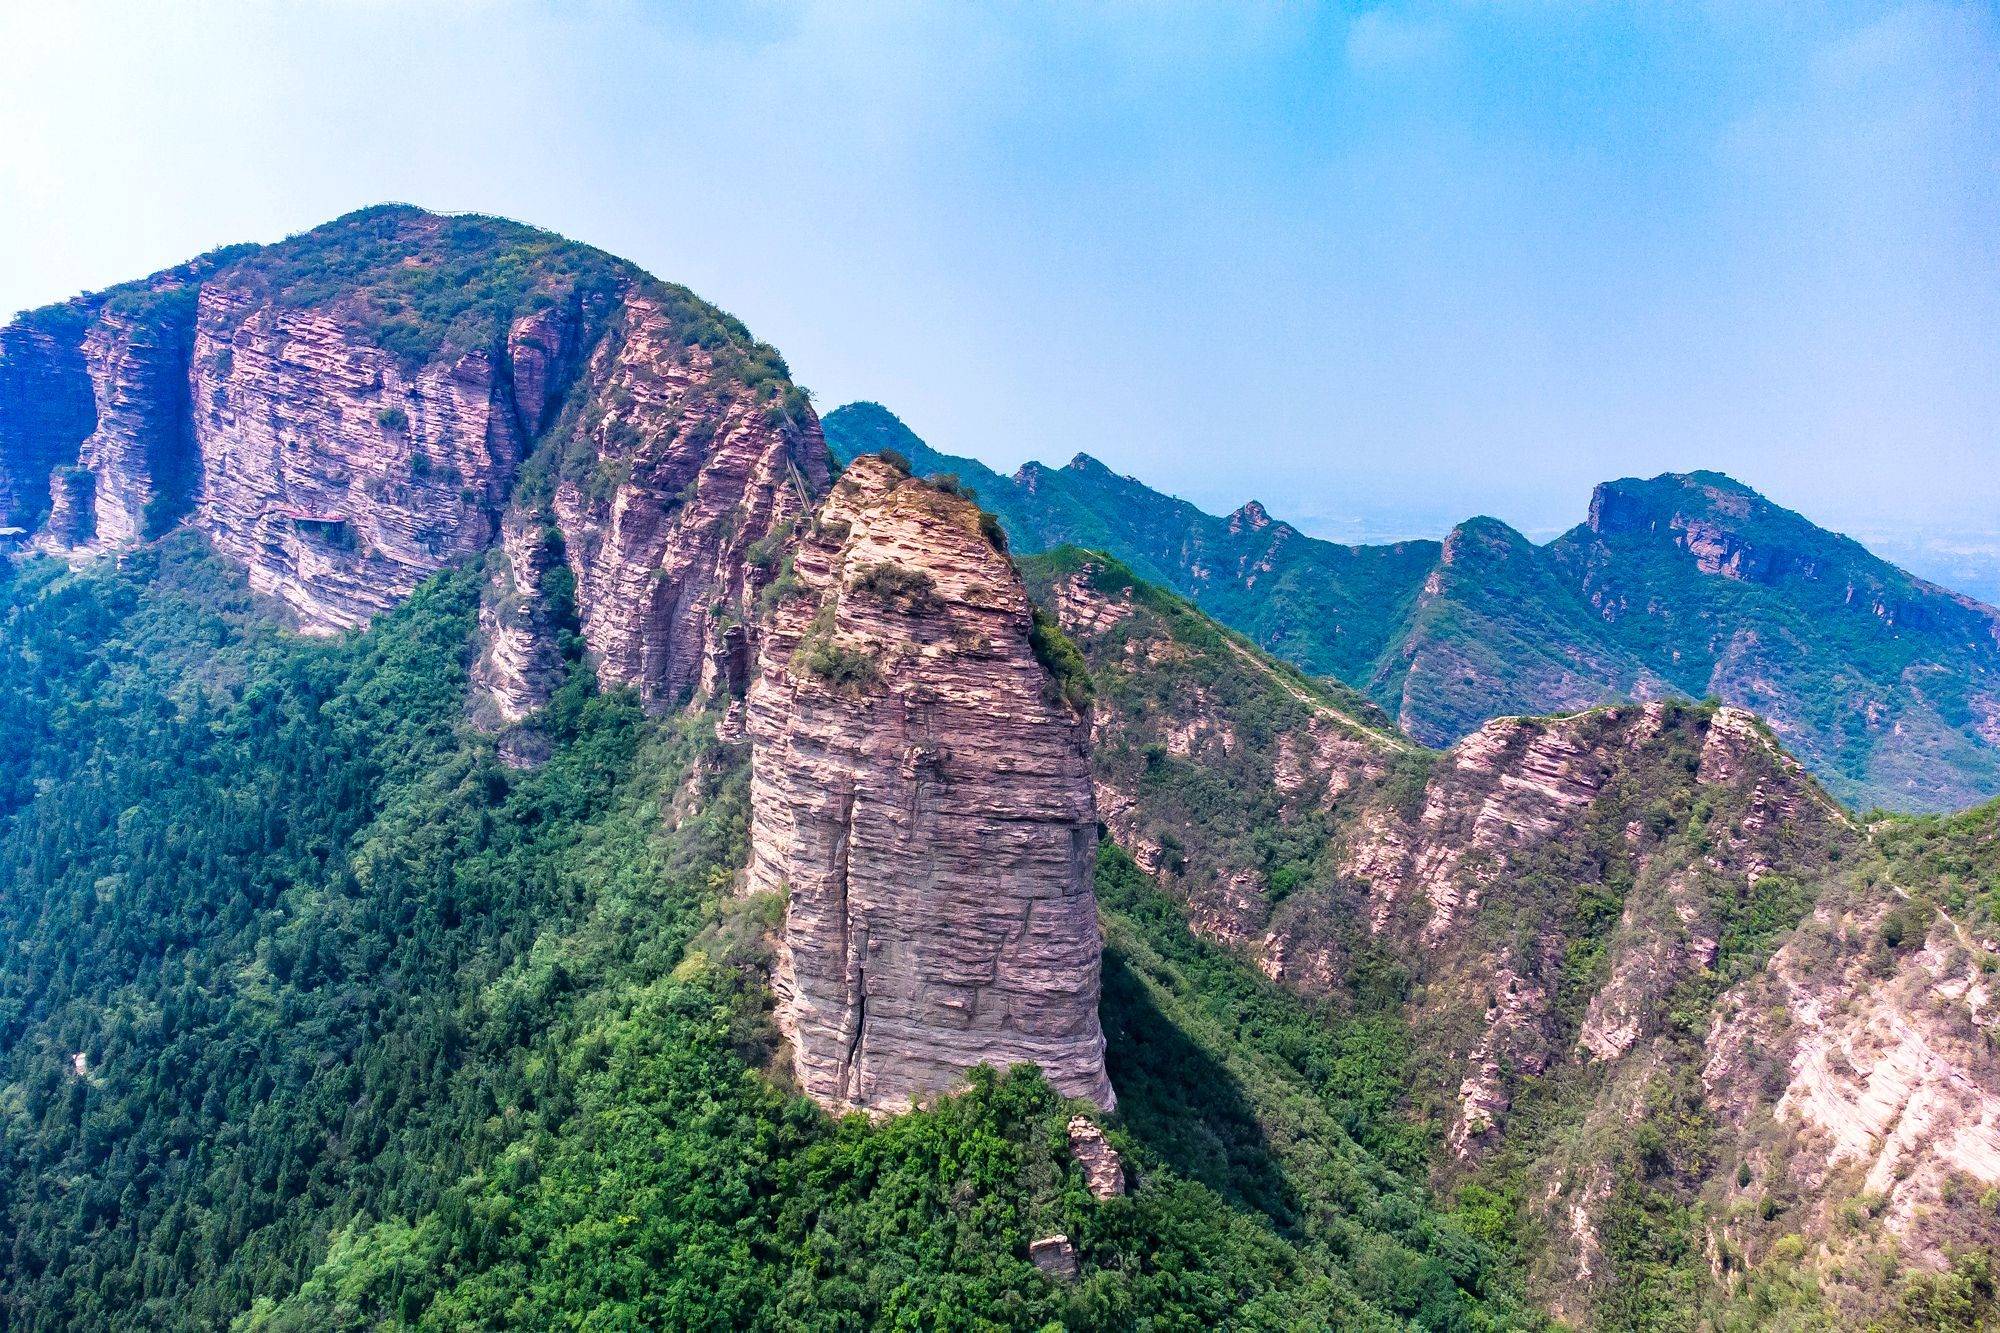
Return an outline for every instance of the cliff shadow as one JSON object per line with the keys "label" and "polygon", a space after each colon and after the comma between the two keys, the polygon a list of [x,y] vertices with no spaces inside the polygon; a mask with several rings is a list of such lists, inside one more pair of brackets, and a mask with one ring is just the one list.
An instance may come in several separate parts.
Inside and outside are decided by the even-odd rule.
{"label": "cliff shadow", "polygon": [[1182,1175],[1207,1185],[1232,1202],[1260,1211],[1283,1230],[1294,1230],[1299,1222],[1300,1201],[1275,1155],[1249,1096],[1234,1074],[1156,1002],[1145,981],[1117,949],[1108,947],[1103,955],[1100,1015],[1107,1041],[1106,1060],[1124,1126],[1155,1158]]}

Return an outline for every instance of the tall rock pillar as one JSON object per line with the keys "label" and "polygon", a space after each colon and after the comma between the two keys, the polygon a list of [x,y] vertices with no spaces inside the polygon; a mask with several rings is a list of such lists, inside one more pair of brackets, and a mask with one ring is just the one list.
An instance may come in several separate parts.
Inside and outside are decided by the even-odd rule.
{"label": "tall rock pillar", "polygon": [[1098,1012],[1101,941],[1091,880],[1097,835],[1085,727],[1031,647],[1031,606],[1010,561],[982,533],[977,509],[965,499],[908,478],[878,458],[861,458],[843,474],[797,547],[790,583],[762,639],[748,701],[752,746],[752,887],[788,896],[777,971],[780,1019],[804,1090],[833,1110],[899,1111],[960,1084],[972,1066],[1035,1063],[1063,1093],[1113,1106]]}

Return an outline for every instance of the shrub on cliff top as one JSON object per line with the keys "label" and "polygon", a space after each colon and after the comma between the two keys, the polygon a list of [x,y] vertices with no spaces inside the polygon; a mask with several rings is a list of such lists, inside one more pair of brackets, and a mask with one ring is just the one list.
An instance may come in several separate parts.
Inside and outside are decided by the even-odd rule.
{"label": "shrub on cliff top", "polygon": [[1051,702],[1061,702],[1079,713],[1088,708],[1094,696],[1094,684],[1082,653],[1051,617],[1037,607],[1033,609],[1029,643],[1036,657],[1050,674]]}
{"label": "shrub on cliff top", "polygon": [[864,566],[856,575],[851,586],[853,590],[894,606],[911,615],[929,614],[941,608],[943,603],[937,592],[935,580],[929,573],[890,562],[880,562]]}

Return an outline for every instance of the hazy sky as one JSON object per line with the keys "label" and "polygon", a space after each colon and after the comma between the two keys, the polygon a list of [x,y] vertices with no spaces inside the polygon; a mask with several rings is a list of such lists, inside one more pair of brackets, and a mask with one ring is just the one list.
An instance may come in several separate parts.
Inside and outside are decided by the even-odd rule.
{"label": "hazy sky", "polygon": [[269,240],[382,199],[508,214],[608,248],[716,300],[781,349],[824,409],[862,396],[884,401],[936,445],[1004,466],[1081,451],[1217,509],[1257,496],[1284,516],[1424,530],[1481,511],[1544,532],[1579,519],[1595,480],[1697,466],[1727,470],[1822,521],[1854,531],[2000,527],[2000,5],[1617,4],[1522,0],[1335,6],[396,3],[0,4],[0,309],[25,307],[133,276],[230,240]]}

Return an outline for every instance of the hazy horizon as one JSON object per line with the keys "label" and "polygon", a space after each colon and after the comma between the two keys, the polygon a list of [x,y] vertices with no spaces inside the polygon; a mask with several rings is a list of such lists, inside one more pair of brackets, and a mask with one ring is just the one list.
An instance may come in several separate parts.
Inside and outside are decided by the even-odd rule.
{"label": "hazy horizon", "polygon": [[[1864,544],[1876,554],[1938,584],[2000,607],[2000,537],[1992,526],[1952,529],[1933,526],[1908,529],[1885,527],[1835,530]],[[1141,474],[1136,479],[1212,513],[1224,516],[1254,499],[1273,515],[1313,537],[1348,545],[1380,545],[1412,540],[1441,540],[1457,525],[1482,514],[1449,513],[1438,508],[1387,503],[1365,511],[1331,512],[1266,503],[1262,496],[1246,495],[1231,499],[1203,498],[1171,491]],[[1546,545],[1585,520],[1590,496],[1586,491],[1569,520],[1544,527],[1517,527],[1531,541]],[[948,455],[968,456],[944,442],[926,439],[926,443]],[[1071,459],[1050,457],[1034,460],[1049,466],[1061,466]],[[1782,496],[1766,495],[1772,501],[1791,509]],[[1806,520],[1819,522],[1812,513],[1804,513]]]}
{"label": "hazy horizon", "polygon": [[1983,4],[1603,8],[1568,4],[963,10],[758,4],[711,7],[464,0],[404,6],[350,0],[269,10],[253,5],[19,7],[0,18],[0,224],[0,309],[29,307],[142,274],[230,240],[270,241],[382,199],[513,216],[619,253],[731,310],[781,350],[824,410],[855,398],[882,401],[937,447],[1006,469],[1083,452],[1216,512],[1255,498],[1310,532],[1435,536],[1475,512],[1543,536],[1580,520],[1595,482],[1698,468],[1721,470],[1927,574],[2000,567],[1990,515],[2000,510],[2000,227],[2000,17]]}

